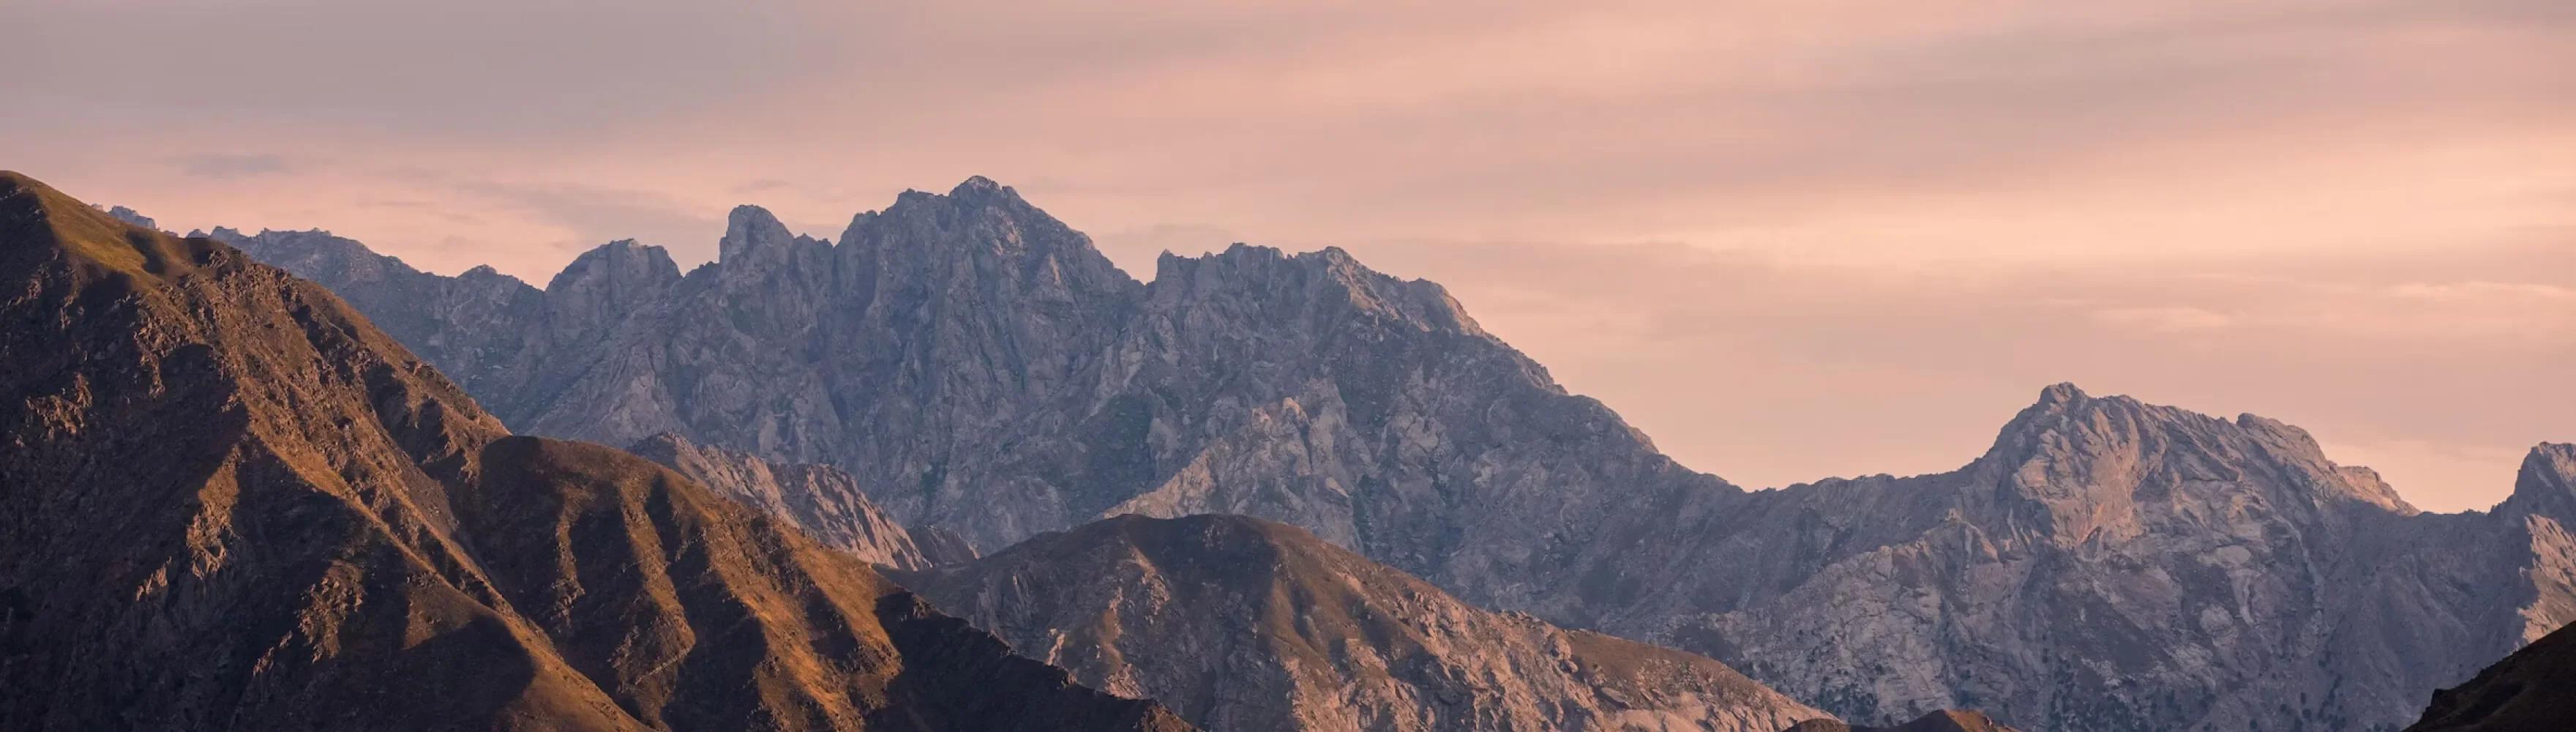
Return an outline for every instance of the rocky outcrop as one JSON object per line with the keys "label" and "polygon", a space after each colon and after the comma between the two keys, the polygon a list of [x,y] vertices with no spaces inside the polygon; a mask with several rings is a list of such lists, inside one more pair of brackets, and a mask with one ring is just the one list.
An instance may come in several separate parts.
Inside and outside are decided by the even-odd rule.
{"label": "rocky outcrop", "polygon": [[1196,516],[1174,520],[1124,516],[1033,539],[971,564],[900,577],[942,607],[1003,635],[1025,652],[1071,670],[1084,683],[1120,693],[1166,699],[1182,716],[1213,730],[1772,730],[1821,714],[1706,658],[1593,633],[1559,629],[1530,616],[1480,611],[1413,577],[1364,559],[1296,527],[1241,516]]}
{"label": "rocky outcrop", "polygon": [[[926,569],[933,563],[909,533],[868,500],[850,475],[825,465],[776,465],[745,453],[701,446],[667,433],[642,440],[627,451],[670,468],[725,497],[798,527],[824,545],[847,551],[877,566],[900,570]],[[942,546],[943,554],[954,556],[954,549]]]}
{"label": "rocky outcrop", "polygon": [[933,566],[959,565],[982,557],[978,548],[960,534],[942,527],[916,525],[908,529],[925,562]]}
{"label": "rocky outcrop", "polygon": [[1063,671],[1010,654],[999,640],[935,613],[870,569],[645,460],[600,446],[510,435],[459,389],[329,293],[209,239],[182,239],[126,225],[14,173],[0,176],[0,440],[0,725],[13,729],[612,730],[1185,729],[1166,709],[1073,685]]}
{"label": "rocky outcrop", "polygon": [[119,221],[149,230],[160,231],[158,224],[155,220],[125,206],[114,206],[103,209],[107,215]]}
{"label": "rocky outcrop", "polygon": [[2492,665],[2461,686],[2436,692],[2421,720],[2405,732],[2555,732],[2576,725],[2576,667],[2576,625],[2553,632]]}
{"label": "rocky outcrop", "polygon": [[[859,215],[837,244],[793,236],[757,208],[736,211],[720,261],[691,272],[578,345],[524,324],[562,309],[551,290],[521,316],[418,315],[438,345],[492,337],[493,349],[423,348],[433,361],[492,380],[467,384],[511,424],[538,433],[625,442],[663,430],[770,459],[841,467],[899,522],[953,527],[973,545],[994,547],[1116,514],[1238,513],[1288,522],[1483,606],[1685,647],[1859,723],[1888,724],[1944,708],[1979,708],[2022,727],[2109,730],[2390,730],[2414,716],[2412,702],[2571,617],[2566,492],[2543,474],[2492,513],[2421,516],[2366,470],[2334,464],[2297,428],[2251,415],[2227,420],[2052,386],[1968,466],[1940,475],[1840,479],[1753,493],[1675,464],[1599,402],[1565,392],[1541,367],[1486,332],[1435,284],[1376,274],[1337,249],[1300,254],[1242,245],[1202,257],[1164,256],[1150,285],[1125,278],[1073,231],[992,182],[974,179],[943,196],[909,191],[884,211]],[[366,299],[402,323],[434,298]],[[297,264],[335,286],[332,265]]]}

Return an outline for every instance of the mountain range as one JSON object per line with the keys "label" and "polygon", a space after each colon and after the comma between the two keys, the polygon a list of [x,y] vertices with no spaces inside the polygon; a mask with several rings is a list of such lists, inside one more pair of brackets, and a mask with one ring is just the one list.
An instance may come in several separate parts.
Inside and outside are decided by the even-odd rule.
{"label": "mountain range", "polygon": [[330,293],[208,239],[182,239],[119,222],[20,174],[0,176],[0,492],[0,728],[16,730],[193,729],[550,730],[747,729],[789,730],[1188,729],[1165,707],[1092,690],[928,605],[866,566],[642,458],[595,445],[510,434],[461,390]]}
{"label": "mountain range", "polygon": [[1243,244],[1204,257],[1163,256],[1150,283],[1127,278],[1080,235],[1001,186],[977,177],[943,195],[909,191],[884,210],[859,214],[836,242],[795,235],[757,207],[735,209],[716,261],[683,274],[663,249],[620,241],[587,252],[540,289],[482,267],[452,278],[424,273],[325,232],[213,233],[247,253],[328,286],[522,432],[626,445],[661,433],[768,461],[833,465],[887,515],[854,526],[915,526],[987,551],[1118,515],[1242,514],[1287,523],[1479,606],[1706,654],[1794,698],[1863,723],[1889,723],[1952,707],[1977,707],[2020,727],[2097,730],[2391,730],[2415,720],[2429,694],[2576,617],[2576,547],[2562,526],[2576,512],[2565,445],[2535,448],[2510,499],[2490,512],[2420,514],[2367,470],[2332,463],[2303,430],[2257,416],[2220,419],[2057,385],[2008,422],[1989,451],[1948,474],[1840,479],[1752,492],[1676,464],[1599,402],[1566,392],[1543,368],[1479,327],[1437,284],[1377,274],[1336,248],[1298,255]]}
{"label": "mountain range", "polygon": [[[28,263],[29,297],[7,304],[10,365],[36,377],[3,393],[24,404],[12,458],[0,462],[13,490],[0,513],[22,523],[0,584],[10,694],[0,728],[627,729],[1186,729],[1131,682],[1113,696],[1088,689],[927,604],[865,566],[901,570],[975,560],[917,543],[831,466],[778,464],[660,434],[622,452],[593,444],[507,435],[468,398],[329,294],[219,244],[119,225],[33,182],[11,176],[0,196],[0,246]],[[1233,729],[1417,730],[1632,729],[1772,730],[1822,716],[1704,657],[1472,610],[1420,582],[1284,526],[1224,516],[1238,531],[1162,567],[1209,588],[1131,653],[1139,668],[1175,670],[1260,656],[1198,652],[1193,641],[1249,649],[1276,639],[1264,624],[1225,626],[1221,601],[1260,602],[1274,623],[1363,612],[1360,624],[1315,626],[1295,637],[1320,654],[1278,658],[1303,681],[1291,695],[1260,674],[1202,676],[1230,693],[1193,697],[1192,713]],[[1260,568],[1227,561],[1260,547],[1327,564],[1276,565],[1276,580],[1335,590],[1331,597],[1267,596]],[[125,580],[84,588],[72,579],[103,567],[112,575],[151,572],[129,598]],[[1400,695],[1365,698],[1341,718],[1327,699],[1357,685]],[[1008,567],[1046,549],[1034,543],[972,566]],[[149,414],[95,404],[101,394],[122,394]]]}

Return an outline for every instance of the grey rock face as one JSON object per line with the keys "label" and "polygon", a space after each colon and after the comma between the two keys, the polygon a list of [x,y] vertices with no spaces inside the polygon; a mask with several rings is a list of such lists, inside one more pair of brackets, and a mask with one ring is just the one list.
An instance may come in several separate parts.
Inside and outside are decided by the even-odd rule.
{"label": "grey rock face", "polygon": [[[1830,710],[1876,710],[1880,720],[1941,707],[1979,707],[2013,722],[2048,729],[2382,729],[2404,724],[2428,689],[2456,682],[2481,662],[2571,618],[2564,568],[2576,567],[2555,517],[2503,508],[2494,514],[2417,515],[2367,471],[2334,466],[2303,431],[2257,417],[2221,420],[2059,386],[2009,425],[1992,450],[1960,471],[1932,476],[1832,481],[1751,495],[1677,532],[1693,540],[1639,545],[1656,560],[1636,563],[1619,581],[1653,589],[1600,620],[1608,627],[1706,652]],[[1710,567],[1684,574],[1655,568]]]}
{"label": "grey rock face", "polygon": [[2299,429],[2250,415],[2229,421],[2053,386],[2008,426],[1988,453],[1951,474],[1835,480],[1752,494],[1674,463],[1597,401],[1564,392],[1541,367],[1481,329],[1438,285],[1376,274],[1337,249],[1296,255],[1242,245],[1200,258],[1164,256],[1150,285],[1119,274],[1083,237],[1003,188],[977,178],[943,196],[909,191],[886,210],[857,216],[838,244],[793,236],[759,209],[737,209],[719,261],[671,281],[657,265],[637,268],[617,305],[567,305],[572,289],[418,284],[362,250],[307,253],[281,242],[277,262],[338,289],[523,431],[625,444],[662,431],[780,461],[831,464],[849,472],[896,521],[952,527],[972,545],[995,547],[1114,514],[1242,513],[1292,523],[1479,604],[1693,649],[1856,722],[1885,724],[1944,708],[1978,708],[2023,727],[2107,730],[2392,728],[2412,718],[2417,699],[2570,618],[2567,520],[2576,500],[2544,454],[2513,500],[2491,513],[2421,516],[2366,470],[2332,464]]}
{"label": "grey rock face", "polygon": [[1185,718],[1211,730],[1707,730],[1769,732],[1824,714],[1782,696],[1710,659],[1588,632],[1563,630],[1526,615],[1479,611],[1427,584],[1287,525],[1234,515],[1159,519],[1124,516],[1038,537],[969,565],[897,577],[941,607],[1004,636],[1023,652],[1074,671],[1080,681],[1115,693],[1163,699]]}
{"label": "grey rock face", "polygon": [[153,231],[161,231],[154,219],[143,215],[133,209],[119,205],[104,210],[111,217],[119,221]]}
{"label": "grey rock face", "polygon": [[853,478],[838,469],[819,465],[775,465],[745,453],[697,445],[675,435],[665,434],[653,436],[628,448],[628,452],[658,462],[732,500],[797,526],[825,545],[851,553],[877,566],[900,570],[925,569],[933,564],[908,532],[867,499]]}
{"label": "grey rock face", "polygon": [[961,564],[975,560],[982,556],[980,551],[962,535],[942,527],[915,525],[908,530],[925,561],[934,566]]}

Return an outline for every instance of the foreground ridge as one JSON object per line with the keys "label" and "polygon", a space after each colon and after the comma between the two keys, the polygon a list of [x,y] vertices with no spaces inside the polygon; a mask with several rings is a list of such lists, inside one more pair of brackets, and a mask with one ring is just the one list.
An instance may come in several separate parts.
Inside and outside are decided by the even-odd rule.
{"label": "foreground ridge", "polygon": [[2462,685],[2436,693],[2422,719],[2405,732],[2543,732],[2576,726],[2576,681],[2576,624],[2552,633],[2492,665]]}

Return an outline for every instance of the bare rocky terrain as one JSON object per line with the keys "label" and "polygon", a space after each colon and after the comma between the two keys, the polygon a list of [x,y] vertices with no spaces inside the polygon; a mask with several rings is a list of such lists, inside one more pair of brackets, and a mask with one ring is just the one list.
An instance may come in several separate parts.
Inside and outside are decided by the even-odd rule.
{"label": "bare rocky terrain", "polygon": [[876,507],[848,474],[826,465],[777,465],[745,453],[698,445],[668,433],[647,438],[627,450],[670,468],[725,497],[792,524],[826,546],[845,551],[878,566],[898,570],[918,570],[933,564],[908,531]]}
{"label": "bare rocky terrain", "polygon": [[974,563],[897,576],[940,607],[1007,638],[1025,653],[1071,670],[1083,683],[1126,695],[1157,698],[1202,727],[1239,731],[1338,730],[1403,731],[1691,730],[1769,732],[1824,714],[1770,690],[1711,659],[1591,632],[1562,630],[1530,616],[1478,610],[1423,582],[1284,524],[1238,516],[1198,516],[1170,519],[1123,516],[1037,537]]}
{"label": "bare rocky terrain", "polygon": [[217,243],[134,228],[15,173],[0,179],[0,465],[0,728],[15,730],[793,730],[1188,729],[1166,709],[1075,685],[1063,671],[1011,654],[1000,640],[939,614],[868,567],[649,461],[597,445],[511,435],[465,393],[327,291]]}
{"label": "bare rocky terrain", "polygon": [[719,261],[681,273],[658,248],[620,241],[584,255],[541,290],[482,269],[451,278],[425,274],[321,232],[219,233],[254,255],[330,285],[525,432],[626,444],[662,432],[780,462],[829,464],[847,472],[894,520],[990,549],[1115,515],[1245,514],[1285,522],[1436,585],[1468,603],[1701,652],[1803,701],[1863,724],[1890,724],[1944,708],[1976,708],[2023,728],[2110,730],[2393,730],[2417,718],[2423,698],[2576,616],[2576,555],[2563,523],[2576,513],[2550,445],[2535,451],[2512,500],[2484,513],[2421,515],[2365,469],[2334,464],[2301,429],[2252,415],[2227,420],[2054,385],[2007,424],[1990,450],[1949,474],[1833,480],[1755,492],[1676,464],[1599,402],[1566,392],[1538,365],[1482,329],[1438,285],[1371,272],[1340,249],[1300,254],[1242,245],[1202,257],[1163,256],[1149,284],[1121,274],[1077,232],[980,177],[944,194],[907,192],[884,210],[859,214],[836,242],[795,235],[757,207],[734,210]]}
{"label": "bare rocky terrain", "polygon": [[1696,511],[1670,535],[1637,539],[1624,550],[1655,559],[1622,567],[1619,586],[1636,588],[1601,625],[1710,654],[1826,709],[1953,707],[1984,709],[2009,722],[2048,729],[2389,729],[2415,715],[2429,690],[2464,679],[2483,663],[2576,618],[2576,548],[2564,530],[2562,445],[2535,449],[2513,499],[2487,514],[2421,515],[2402,504],[2369,471],[2333,465],[2302,430],[2254,416],[2223,420],[2060,386],[2014,420],[1987,454],[1958,472],[1930,476],[1841,480],[1754,494],[1724,510]]}

